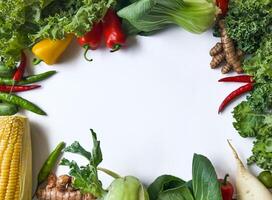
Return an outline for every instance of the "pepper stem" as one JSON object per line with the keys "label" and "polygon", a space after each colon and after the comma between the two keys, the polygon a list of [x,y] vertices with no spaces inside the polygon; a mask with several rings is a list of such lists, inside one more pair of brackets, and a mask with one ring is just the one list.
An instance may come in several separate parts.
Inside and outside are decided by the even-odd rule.
{"label": "pepper stem", "polygon": [[87,57],[87,54],[90,49],[88,45],[84,45],[83,48],[85,49],[84,54],[85,61],[86,60],[90,62],[94,60],[92,59]]}
{"label": "pepper stem", "polygon": [[226,174],[223,181],[223,185],[227,185],[227,180],[229,176],[229,174]]}
{"label": "pepper stem", "polygon": [[37,58],[33,58],[32,63],[33,65],[37,65],[41,63],[43,61],[41,59]]}
{"label": "pepper stem", "polygon": [[121,49],[120,48],[123,46],[119,44],[115,44],[110,52],[112,52],[112,53],[117,51]]}
{"label": "pepper stem", "polygon": [[104,168],[98,167],[97,170],[101,171],[110,176],[114,178],[115,179],[120,178],[122,177],[118,174],[110,170]]}

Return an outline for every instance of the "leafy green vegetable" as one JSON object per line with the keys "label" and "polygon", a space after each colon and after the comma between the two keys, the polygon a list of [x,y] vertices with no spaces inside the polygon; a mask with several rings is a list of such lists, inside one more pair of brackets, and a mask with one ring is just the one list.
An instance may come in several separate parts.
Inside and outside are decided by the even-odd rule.
{"label": "leafy green vegetable", "polygon": [[100,143],[97,139],[96,133],[92,130],[90,131],[92,131],[93,143],[94,143],[92,153],[85,150],[78,142],[74,142],[71,146],[66,147],[64,150],[66,152],[74,153],[82,156],[86,158],[89,162],[86,166],[83,166],[79,167],[75,161],[70,161],[64,158],[61,162],[60,164],[63,165],[67,166],[71,169],[69,173],[73,178],[72,186],[76,189],[78,189],[83,193],[90,193],[97,197],[101,197],[105,192],[102,187],[102,184],[98,177],[97,168],[97,167],[102,161],[102,155],[100,147]]}
{"label": "leafy green vegetable", "polygon": [[148,191],[150,199],[151,200],[157,200],[161,195],[169,190],[171,191],[184,185],[186,182],[179,178],[174,176],[168,175],[163,175],[159,177],[148,187]]}
{"label": "leafy green vegetable", "polygon": [[255,163],[260,167],[263,169],[272,171],[272,134],[267,134],[267,135],[260,137],[259,136],[255,142],[254,141],[254,146],[252,151],[253,155],[248,159],[248,164],[252,164]]}
{"label": "leafy green vegetable", "polygon": [[222,200],[221,192],[219,183],[217,179],[216,173],[212,164],[207,158],[201,155],[195,154],[193,160],[193,180],[186,182],[176,177],[169,175],[164,175],[157,178],[148,188],[148,192],[151,200],[212,200]]}
{"label": "leafy green vegetable", "polygon": [[208,29],[214,22],[217,12],[217,8],[212,0],[140,0],[120,10],[118,13],[119,16],[124,19],[124,24],[127,32],[134,33],[138,33],[151,34],[157,31],[165,28],[173,24],[179,25],[188,31],[195,33],[201,33]]}
{"label": "leafy green vegetable", "polygon": [[14,67],[19,62],[21,51],[30,47],[36,42],[45,38],[58,39],[63,39],[67,33],[72,33],[78,36],[82,35],[91,29],[93,25],[103,17],[109,7],[115,4],[116,0],[9,0],[9,1],[0,1],[0,52],[1,64],[10,67]]}
{"label": "leafy green vegetable", "polygon": [[251,94],[247,99],[247,101],[244,101],[234,108],[233,114],[235,121],[234,126],[242,137],[255,137],[259,135],[266,135],[272,132],[272,116],[271,112],[272,104],[272,83],[269,84],[256,84],[254,90]]}
{"label": "leafy green vegetable", "polygon": [[248,53],[252,53],[256,51],[259,47],[261,41],[266,34],[271,33],[272,11],[272,0],[230,0],[229,10],[228,14],[226,18],[226,23],[227,31],[230,37],[234,39],[237,43],[239,48]]}
{"label": "leafy green vegetable", "polygon": [[173,188],[175,189],[170,189],[160,194],[158,200],[194,200],[194,198],[190,190],[185,186],[180,186],[182,187]]}
{"label": "leafy green vegetable", "polygon": [[40,28],[39,32],[32,37],[33,41],[39,40],[44,38],[59,39],[63,39],[67,33],[72,33],[78,36],[82,35],[91,29],[94,24],[102,18],[105,14],[108,8],[112,6],[117,0],[60,0],[55,0],[43,9],[41,18],[39,21]]}
{"label": "leafy green vegetable", "polygon": [[30,34],[35,33],[38,29],[37,23],[40,17],[40,13],[41,1],[37,0],[10,0],[8,1],[0,1],[0,51],[1,63],[9,67],[14,67],[20,59],[21,50],[27,48],[31,42],[28,36]]}
{"label": "leafy green vegetable", "polygon": [[196,200],[222,200],[222,199],[219,182],[218,182],[216,173],[214,168],[212,164],[207,158],[202,155],[195,154],[193,160],[193,177],[192,181],[193,189],[194,196]]}
{"label": "leafy green vegetable", "polygon": [[272,34],[269,34],[264,37],[262,43],[261,41],[260,47],[255,53],[244,62],[243,67],[243,68],[247,74],[249,74],[253,76],[255,80],[255,82],[262,83],[272,82]]}

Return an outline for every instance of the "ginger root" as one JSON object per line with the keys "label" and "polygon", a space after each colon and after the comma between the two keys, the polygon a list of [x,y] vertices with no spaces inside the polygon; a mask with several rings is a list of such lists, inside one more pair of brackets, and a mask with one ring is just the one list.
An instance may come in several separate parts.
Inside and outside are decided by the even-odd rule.
{"label": "ginger root", "polygon": [[225,26],[224,20],[220,20],[219,22],[219,26],[221,35],[221,44],[220,42],[215,45],[210,51],[210,55],[212,56],[212,60],[210,64],[211,68],[214,69],[218,67],[222,64],[221,72],[224,74],[229,72],[233,69],[234,71],[238,73],[242,73],[243,71],[241,61],[243,58],[244,53],[239,49],[235,49],[235,46],[233,41],[227,34]]}
{"label": "ginger root", "polygon": [[66,175],[62,175],[57,178],[55,174],[51,174],[48,178],[46,185],[38,188],[36,195],[38,199],[39,200],[96,200],[96,198],[91,194],[81,194],[79,190],[76,190],[71,187],[71,183],[72,179],[70,176]]}

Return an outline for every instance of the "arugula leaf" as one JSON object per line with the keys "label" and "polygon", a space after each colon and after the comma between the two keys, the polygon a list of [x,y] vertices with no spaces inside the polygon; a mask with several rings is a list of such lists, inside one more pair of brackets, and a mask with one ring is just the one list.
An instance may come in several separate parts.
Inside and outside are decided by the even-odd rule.
{"label": "arugula leaf", "polygon": [[194,154],[193,163],[193,177],[192,181],[193,187],[194,196],[196,200],[222,200],[222,199],[219,182],[218,182],[216,173],[212,163],[209,161],[210,160],[202,155]]}
{"label": "arugula leaf", "polygon": [[102,184],[98,177],[97,167],[102,161],[103,160],[100,145],[100,141],[97,140],[97,138],[96,133],[92,130],[91,129],[93,141],[93,146],[92,153],[91,153],[83,148],[79,143],[80,142],[75,142],[71,145],[65,148],[63,152],[68,152],[77,154],[82,156],[86,158],[89,162],[90,163],[85,166],[83,166],[79,167],[75,161],[70,161],[64,158],[62,160],[60,164],[61,165],[68,166],[70,169],[69,173],[73,178],[72,185],[75,189],[79,189],[82,193],[90,193],[97,197],[102,197],[102,196],[105,192],[102,186]]}
{"label": "arugula leaf", "polygon": [[150,200],[157,200],[161,194],[168,190],[174,189],[184,185],[185,183],[186,182],[177,177],[169,175],[163,175],[159,177],[148,187],[148,189],[147,190],[149,194]]}

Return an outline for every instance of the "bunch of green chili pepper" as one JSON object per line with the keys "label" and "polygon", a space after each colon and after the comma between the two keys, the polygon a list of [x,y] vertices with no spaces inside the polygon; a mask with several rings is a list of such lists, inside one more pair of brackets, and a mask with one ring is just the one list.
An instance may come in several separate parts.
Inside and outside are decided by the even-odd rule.
{"label": "bunch of green chili pepper", "polygon": [[21,62],[19,66],[14,68],[9,68],[0,64],[0,116],[7,115],[12,115],[17,113],[20,107],[21,108],[28,110],[40,115],[46,115],[46,113],[40,108],[38,106],[27,100],[12,93],[15,92],[22,92],[31,90],[40,87],[40,85],[28,85],[30,84],[42,81],[50,77],[56,73],[56,71],[49,71],[44,73],[23,77],[26,63],[26,58],[27,57],[23,56],[25,62]]}

